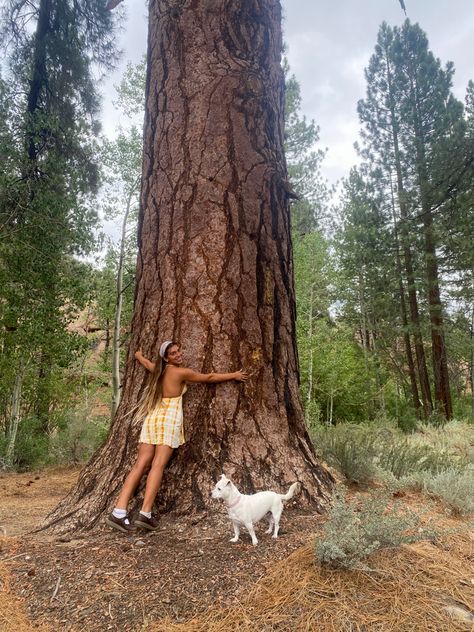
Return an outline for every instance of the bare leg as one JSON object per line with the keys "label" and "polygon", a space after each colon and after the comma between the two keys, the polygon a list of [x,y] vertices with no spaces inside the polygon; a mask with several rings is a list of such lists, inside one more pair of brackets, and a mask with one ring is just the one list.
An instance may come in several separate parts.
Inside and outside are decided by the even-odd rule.
{"label": "bare leg", "polygon": [[155,445],[140,443],[138,447],[138,455],[135,463],[126,478],[115,506],[118,509],[127,509],[128,503],[139,483],[143,475],[152,462],[155,452]]}
{"label": "bare leg", "polygon": [[155,454],[150,471],[147,478],[143,505],[141,510],[144,512],[151,512],[155,499],[160,487],[164,470],[173,452],[173,448],[165,445],[160,445],[155,447]]}

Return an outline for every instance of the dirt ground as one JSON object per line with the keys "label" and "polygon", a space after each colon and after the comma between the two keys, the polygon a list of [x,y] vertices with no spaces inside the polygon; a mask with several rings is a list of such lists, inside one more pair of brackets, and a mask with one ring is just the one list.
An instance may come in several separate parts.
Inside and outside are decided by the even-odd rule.
{"label": "dirt ground", "polygon": [[[0,528],[3,534],[0,544],[0,580],[3,592],[22,600],[15,602],[18,608],[23,608],[26,618],[21,631],[37,629],[94,632],[114,630],[139,631],[165,617],[180,623],[214,605],[230,605],[239,603],[239,596],[270,570],[274,564],[314,538],[314,531],[323,519],[319,516],[298,510],[297,499],[287,504],[282,518],[280,536],[276,541],[264,533],[267,524],[262,523],[257,527],[258,547],[253,547],[247,534],[243,533],[238,544],[229,543],[232,532],[224,507],[216,502],[216,508],[207,514],[192,518],[164,516],[157,532],[148,534],[141,531],[131,535],[116,533],[104,525],[85,536],[69,538],[48,538],[28,534],[67,492],[78,476],[79,469],[46,470],[21,474],[0,474]],[[20,632],[20,626],[12,616],[0,613],[0,631]]]}

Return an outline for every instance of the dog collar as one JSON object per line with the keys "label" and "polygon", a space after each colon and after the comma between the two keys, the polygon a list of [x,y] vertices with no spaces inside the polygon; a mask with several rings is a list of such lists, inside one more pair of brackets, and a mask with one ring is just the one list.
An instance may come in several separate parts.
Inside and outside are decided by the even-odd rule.
{"label": "dog collar", "polygon": [[241,497],[241,495],[239,495],[236,501],[229,505],[227,505],[228,509],[235,507],[240,501]]}

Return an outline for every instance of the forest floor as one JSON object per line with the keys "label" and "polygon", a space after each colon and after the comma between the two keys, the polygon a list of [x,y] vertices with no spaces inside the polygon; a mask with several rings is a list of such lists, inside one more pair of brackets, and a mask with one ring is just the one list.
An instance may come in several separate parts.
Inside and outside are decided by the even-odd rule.
{"label": "forest floor", "polygon": [[[0,474],[0,616],[1,632],[62,631],[74,632],[199,630],[260,631],[314,630],[320,632],[343,630],[473,630],[473,622],[451,619],[444,612],[446,604],[459,604],[465,612],[474,610],[474,538],[464,520],[447,518],[442,508],[432,510],[438,521],[447,522],[453,534],[435,544],[418,545],[380,556],[380,573],[328,572],[316,569],[311,546],[324,521],[323,517],[300,510],[296,499],[287,505],[282,518],[281,536],[276,541],[264,533],[263,522],[257,530],[259,544],[254,548],[245,532],[237,545],[229,542],[232,532],[224,507],[219,504],[207,514],[190,517],[163,516],[158,532],[147,534],[140,531],[131,535],[114,532],[104,525],[86,535],[56,538],[29,533],[67,492],[78,476],[79,468],[60,469],[56,468],[21,474]],[[432,612],[434,622],[420,628],[415,621]],[[360,610],[360,622],[349,613],[350,598]],[[420,504],[420,497],[406,498],[410,505]],[[377,603],[381,613],[367,616]],[[422,591],[424,602],[416,598],[416,591]],[[389,606],[380,596],[385,590]],[[396,614],[387,620],[387,610]]]}

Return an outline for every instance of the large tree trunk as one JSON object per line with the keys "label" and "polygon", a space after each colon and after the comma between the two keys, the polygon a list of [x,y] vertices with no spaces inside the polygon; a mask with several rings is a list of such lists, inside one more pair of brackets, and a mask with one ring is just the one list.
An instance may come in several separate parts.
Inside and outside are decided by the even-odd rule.
{"label": "large tree trunk", "polygon": [[252,374],[248,384],[194,385],[185,397],[185,431],[187,442],[177,451],[167,471],[159,500],[160,509],[184,512],[206,508],[213,480],[224,470],[246,493],[265,488],[284,490],[295,480],[301,482],[300,504],[312,504],[317,511],[325,504],[332,478],[318,463],[304,421],[298,386],[298,365],[295,344],[295,311],[286,168],[283,150],[283,75],[281,67],[281,18],[279,0],[214,0],[170,2],[166,0],[151,0],[150,8],[144,163],[135,308],[122,400],[107,441],[84,470],[75,489],[48,518],[44,526],[57,531],[90,527],[111,504],[135,455],[141,421],[132,415],[145,383],[145,370],[133,360],[133,352],[141,346],[145,355],[156,357],[159,343],[171,337],[182,344],[187,364],[200,371],[227,371],[244,367]]}

